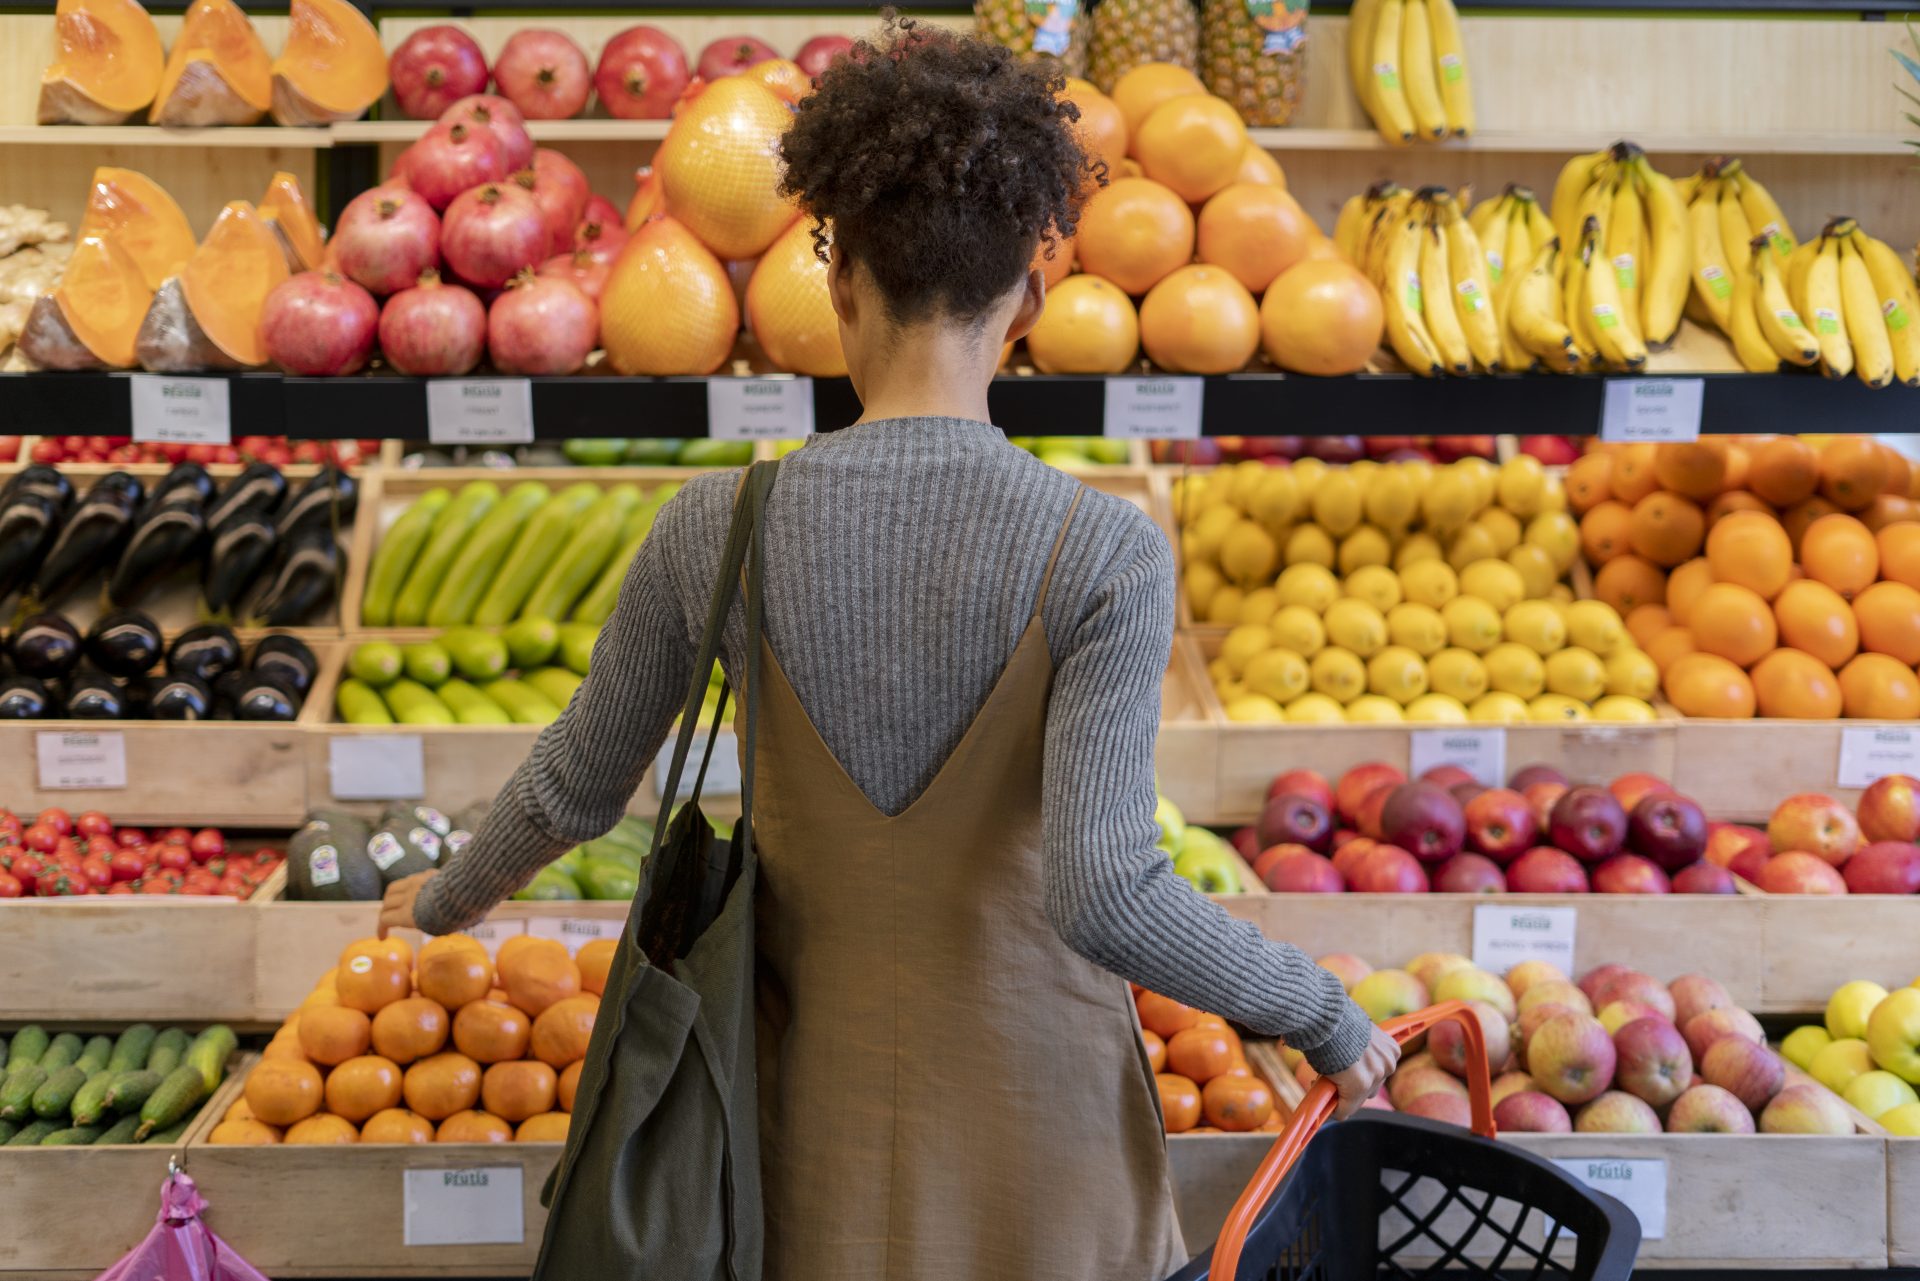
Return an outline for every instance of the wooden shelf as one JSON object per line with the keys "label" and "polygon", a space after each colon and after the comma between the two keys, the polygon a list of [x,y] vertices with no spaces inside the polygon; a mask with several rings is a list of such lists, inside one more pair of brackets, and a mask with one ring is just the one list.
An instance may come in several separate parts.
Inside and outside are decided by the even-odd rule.
{"label": "wooden shelf", "polygon": [[[528,121],[528,132],[536,142],[657,142],[663,139],[671,122],[667,120],[567,119]],[[407,143],[416,139],[432,125],[430,120],[364,120],[331,125],[328,130],[335,144],[364,143]]]}
{"label": "wooden shelf", "polygon": [[[1271,151],[1366,152],[1377,151],[1419,156],[1461,152],[1570,155],[1595,150],[1617,139],[1588,131],[1554,130],[1544,132],[1490,131],[1438,143],[1392,144],[1372,130],[1323,128],[1259,128],[1249,131],[1255,143]],[[1882,133],[1836,132],[1793,134],[1771,133],[1717,133],[1699,132],[1668,134],[1629,133],[1625,136],[1653,155],[1683,154],[1792,155],[1845,157],[1905,155],[1909,149],[1897,132]]]}
{"label": "wooden shelf", "polygon": [[282,148],[327,149],[334,145],[335,137],[329,127],[301,128],[271,126],[193,129],[173,129],[144,125],[98,126],[70,126],[0,125],[0,145],[104,147],[111,146],[270,149]]}

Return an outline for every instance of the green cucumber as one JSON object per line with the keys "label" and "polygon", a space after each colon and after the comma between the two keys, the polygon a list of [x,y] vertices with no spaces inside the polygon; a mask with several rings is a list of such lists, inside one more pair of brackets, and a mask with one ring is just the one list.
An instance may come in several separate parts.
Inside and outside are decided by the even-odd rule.
{"label": "green cucumber", "polygon": [[343,723],[366,726],[394,724],[393,719],[378,691],[358,679],[348,678],[340,682],[335,695],[336,709]]}
{"label": "green cucumber", "polygon": [[19,1123],[12,1121],[0,1121],[0,1146],[4,1146],[18,1133],[21,1127]]}
{"label": "green cucumber", "polygon": [[7,1065],[8,1057],[8,1039],[4,1036],[0,1036],[0,1072],[3,1072]]}
{"label": "green cucumber", "polygon": [[23,1147],[38,1146],[44,1138],[62,1128],[58,1122],[45,1120],[36,1120],[19,1129],[6,1143],[6,1147]]}
{"label": "green cucumber", "polygon": [[450,657],[454,668],[462,678],[472,681],[498,680],[508,670],[509,656],[505,641],[499,635],[474,627],[461,627],[445,630],[438,639]]}
{"label": "green cucumber", "polygon": [[210,1095],[219,1085],[224,1078],[228,1061],[237,1048],[238,1042],[236,1034],[224,1024],[214,1024],[203,1030],[193,1041],[183,1057],[183,1066],[192,1066],[200,1072],[206,1093]]}
{"label": "green cucumber", "polygon": [[182,1028],[169,1027],[159,1033],[144,1065],[146,1070],[156,1072],[163,1076],[171,1072],[178,1065],[190,1042],[190,1037]]}
{"label": "green cucumber", "polygon": [[570,616],[573,621],[600,626],[611,616],[628,573],[663,506],[681,488],[676,482],[659,486],[629,517],[622,528],[620,546],[588,591],[575,606]]}
{"label": "green cucumber", "polygon": [[497,704],[468,682],[460,679],[449,679],[438,691],[439,697],[461,725],[488,724],[510,724],[512,718]]}
{"label": "green cucumber", "polygon": [[10,1045],[8,1063],[9,1068],[29,1065],[37,1062],[50,1046],[50,1038],[45,1029],[37,1025],[25,1025],[14,1034]]}
{"label": "green cucumber", "polygon": [[508,679],[495,681],[482,686],[480,691],[504,709],[514,723],[549,725],[560,716],[562,709],[537,690],[519,681]]}
{"label": "green cucumber", "polygon": [[448,679],[452,670],[452,661],[445,648],[436,641],[423,641],[408,644],[400,648],[405,676],[435,690]]}
{"label": "green cucumber", "polygon": [[564,709],[584,679],[563,667],[543,667],[522,674],[519,679],[524,683],[544,695],[556,705]]}
{"label": "green cucumber", "polygon": [[96,1035],[87,1041],[79,1057],[75,1060],[76,1064],[84,1068],[91,1074],[105,1069],[110,1061],[114,1044],[112,1039],[103,1035]]}
{"label": "green cucumber", "polygon": [[397,722],[404,725],[429,726],[451,725],[456,723],[454,715],[435,693],[417,682],[403,678],[394,682],[383,691],[384,699]]}
{"label": "green cucumber", "polygon": [[131,1070],[143,1067],[157,1038],[157,1032],[154,1026],[148,1023],[136,1023],[125,1029],[115,1043],[108,1064],[110,1068],[120,1070]]}
{"label": "green cucumber", "polygon": [[97,1126],[75,1126],[54,1131],[41,1140],[39,1146],[84,1146],[93,1144],[105,1131],[105,1127]]}
{"label": "green cucumber", "polygon": [[4,1083],[0,1083],[0,1120],[24,1121],[32,1115],[32,1100],[36,1091],[46,1082],[50,1074],[36,1062],[9,1071]]}
{"label": "green cucumber", "polygon": [[436,628],[467,624],[523,528],[533,514],[550,500],[549,489],[539,482],[527,481],[513,486],[479,525],[461,548],[428,607],[427,622]]}
{"label": "green cucumber", "polygon": [[143,1139],[139,1137],[141,1130],[136,1126],[133,1142],[155,1145],[169,1144],[179,1141],[185,1134],[191,1123],[191,1118],[183,1120],[168,1128],[154,1132]]}
{"label": "green cucumber", "polygon": [[621,530],[628,516],[641,501],[640,489],[629,483],[610,487],[581,518],[578,527],[523,606],[521,616],[563,619],[569,616],[575,603],[592,585],[616,550]]}
{"label": "green cucumber", "polygon": [[[148,1069],[127,1072],[113,1079],[104,1094],[103,1101],[105,1107],[117,1113],[135,1113],[164,1081],[164,1074]],[[85,1122],[85,1118],[80,1117],[76,1106],[76,1120]]]}
{"label": "green cucumber", "polygon": [[501,498],[498,486],[491,481],[481,480],[469,483],[451,500],[435,521],[425,546],[412,565],[394,602],[392,625],[407,627],[423,625],[431,602],[464,543]]}
{"label": "green cucumber", "polygon": [[140,1123],[135,1132],[135,1141],[145,1141],[156,1132],[169,1128],[187,1119],[208,1094],[208,1087],[200,1069],[190,1064],[183,1063],[166,1076],[160,1087],[150,1095],[140,1109]]}
{"label": "green cucumber", "polygon": [[501,626],[521,616],[523,605],[562,551],[572,528],[603,492],[592,483],[580,482],[561,490],[526,522],[508,555],[473,614],[471,621],[478,625]]}
{"label": "green cucumber", "polygon": [[560,629],[560,658],[562,666],[583,677],[589,673],[592,653],[598,639],[599,628],[591,623],[571,622],[562,625]]}
{"label": "green cucumber", "polygon": [[54,1072],[35,1090],[31,1103],[34,1115],[43,1119],[63,1118],[69,1116],[75,1095],[88,1079],[87,1069],[76,1062]]}
{"label": "green cucumber", "polygon": [[76,1033],[63,1032],[54,1036],[45,1053],[37,1061],[49,1074],[78,1060],[84,1044]]}
{"label": "green cucumber", "polygon": [[372,641],[357,645],[349,656],[346,669],[348,676],[376,688],[383,688],[401,673],[401,652],[398,645],[387,641]]}
{"label": "green cucumber", "polygon": [[436,488],[421,494],[390,528],[374,552],[361,602],[361,624],[370,627],[382,627],[391,624],[394,603],[414,563],[427,543],[436,520],[452,497],[446,488]]}
{"label": "green cucumber", "polygon": [[91,1124],[99,1120],[108,1110],[107,1100],[110,1089],[120,1078],[137,1073],[132,1069],[114,1069],[110,1068],[88,1078],[72,1099],[71,1108],[72,1118],[75,1124]]}
{"label": "green cucumber", "polygon": [[128,1115],[122,1117],[96,1139],[93,1146],[108,1146],[132,1144],[140,1122],[137,1115]]}

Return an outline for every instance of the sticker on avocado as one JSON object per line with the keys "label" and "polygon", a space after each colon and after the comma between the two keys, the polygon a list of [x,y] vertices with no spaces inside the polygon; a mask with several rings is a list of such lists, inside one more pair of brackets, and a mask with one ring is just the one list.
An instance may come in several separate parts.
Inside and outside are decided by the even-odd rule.
{"label": "sticker on avocado", "polygon": [[1294,54],[1304,46],[1309,5],[1306,0],[1246,0],[1246,8],[1249,18],[1262,33],[1261,52],[1269,56]]}
{"label": "sticker on avocado", "polygon": [[1710,264],[1701,268],[1700,275],[1707,285],[1708,290],[1715,298],[1724,299],[1731,297],[1732,285],[1725,272],[1719,265]]}
{"label": "sticker on avocado", "polygon": [[1634,288],[1636,283],[1636,263],[1634,255],[1623,253],[1612,259],[1616,280],[1622,290]]}
{"label": "sticker on avocado", "polygon": [[450,859],[458,855],[472,841],[472,833],[464,830],[455,830],[446,837],[443,846],[443,852]]}
{"label": "sticker on avocado", "polygon": [[309,855],[309,878],[312,885],[317,887],[337,884],[341,878],[337,850],[329,845],[322,845],[313,849]]}
{"label": "sticker on avocado", "polygon": [[1028,19],[1036,28],[1032,45],[1034,52],[1062,57],[1069,50],[1078,9],[1078,0],[1026,0],[1025,7]]}
{"label": "sticker on avocado", "polygon": [[399,840],[389,832],[382,831],[374,835],[368,842],[368,854],[370,859],[378,869],[384,872],[390,868],[405,855],[405,848]]}
{"label": "sticker on avocado", "polygon": [[431,829],[435,834],[444,836],[452,830],[452,823],[442,812],[429,806],[421,805],[413,808],[413,813],[417,819]]}
{"label": "sticker on avocado", "polygon": [[415,827],[408,832],[408,840],[420,850],[428,860],[437,862],[441,851],[441,842],[438,835],[425,827]]}

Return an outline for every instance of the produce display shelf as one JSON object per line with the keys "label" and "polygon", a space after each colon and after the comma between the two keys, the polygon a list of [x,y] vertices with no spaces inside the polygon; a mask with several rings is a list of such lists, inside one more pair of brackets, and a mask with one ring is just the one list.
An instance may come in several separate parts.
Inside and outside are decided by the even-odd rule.
{"label": "produce display shelf", "polygon": [[[1894,132],[1652,132],[1635,130],[1630,137],[1646,152],[1656,155],[1714,154],[1816,156],[1877,156],[1906,155],[1909,146]],[[1592,150],[1610,139],[1598,139],[1592,131],[1557,128],[1542,130],[1488,130],[1422,147],[1423,154],[1457,152],[1572,155]],[[1405,155],[1405,145],[1387,142],[1376,130],[1363,129],[1313,128],[1256,128],[1249,131],[1254,143],[1276,153],[1390,151]]]}
{"label": "produce display shelf", "polygon": [[[537,143],[574,142],[659,142],[665,137],[670,121],[578,118],[559,120],[533,120],[526,122],[529,134]],[[327,128],[335,144],[386,143],[410,143],[433,126],[432,120],[384,119],[337,123]]]}
{"label": "produce display shelf", "polygon": [[1887,1141],[1889,1228],[1889,1266],[1920,1268],[1920,1213],[1916,1213],[1916,1207],[1920,1207],[1920,1138],[1894,1138]]}
{"label": "produce display shelf", "polygon": [[0,125],[0,145],[57,146],[92,148],[116,146],[143,148],[162,148],[329,149],[336,139],[328,127],[245,126],[241,127],[172,128],[150,125],[80,126],[72,125]]}

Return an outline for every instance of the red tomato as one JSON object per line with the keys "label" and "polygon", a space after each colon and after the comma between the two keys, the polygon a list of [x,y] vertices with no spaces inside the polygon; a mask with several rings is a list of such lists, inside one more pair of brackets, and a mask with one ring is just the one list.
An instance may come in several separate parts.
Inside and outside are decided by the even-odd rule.
{"label": "red tomato", "polygon": [[81,852],[79,843],[70,836],[61,836],[56,839],[55,847],[53,851],[56,856],[61,857],[68,855],[79,856]]}
{"label": "red tomato", "polygon": [[186,461],[197,463],[203,465],[213,463],[217,457],[215,445],[201,443],[190,445],[186,452]]}
{"label": "red tomato", "polygon": [[146,861],[140,854],[130,851],[120,851],[113,854],[109,861],[114,880],[118,882],[134,881],[140,878],[146,870]]}
{"label": "red tomato", "polygon": [[84,875],[63,870],[55,872],[51,877],[43,877],[38,884],[38,891],[41,896],[75,896],[90,893],[90,887]]}
{"label": "red tomato", "polygon": [[138,893],[145,895],[171,895],[179,892],[176,886],[163,878],[153,878],[142,881]]}
{"label": "red tomato", "polygon": [[205,828],[193,834],[189,841],[189,848],[196,862],[203,863],[224,853],[226,848],[225,836],[217,829]]}
{"label": "red tomato", "polygon": [[29,452],[30,460],[37,463],[56,464],[66,459],[68,453],[55,438],[41,437],[35,441]]}
{"label": "red tomato", "polygon": [[49,808],[40,812],[36,818],[36,823],[53,827],[59,835],[70,835],[74,829],[73,819],[67,811],[57,808]]}
{"label": "red tomato", "polygon": [[25,829],[21,837],[21,842],[29,849],[39,853],[52,853],[60,839],[60,834],[53,828],[42,823],[37,822]]}
{"label": "red tomato", "polygon": [[158,849],[155,860],[160,867],[179,871],[183,871],[192,865],[191,853],[184,844],[164,843]]}
{"label": "red tomato", "polygon": [[151,835],[151,839],[160,843],[173,843],[187,846],[191,839],[191,832],[183,827],[171,827],[164,829],[155,829]]}
{"label": "red tomato", "polygon": [[75,829],[80,836],[90,838],[101,836],[112,836],[114,828],[108,816],[99,811],[85,811],[77,816],[74,821]]}
{"label": "red tomato", "polygon": [[245,898],[250,894],[252,887],[251,883],[244,878],[234,874],[229,874],[219,879],[217,884],[218,892],[223,895],[239,898]]}
{"label": "red tomato", "polygon": [[231,445],[219,447],[216,452],[216,461],[220,463],[238,463],[242,461],[239,451]]}
{"label": "red tomato", "polygon": [[195,881],[189,880],[181,886],[178,892],[183,895],[198,896],[210,896],[214,894],[218,883],[207,881]]}
{"label": "red tomato", "polygon": [[137,848],[146,846],[149,842],[147,833],[140,828],[123,827],[116,830],[114,838],[117,844],[122,847]]}
{"label": "red tomato", "polygon": [[137,892],[134,883],[122,881],[109,886],[104,892],[108,895],[131,895]]}
{"label": "red tomato", "polygon": [[83,860],[81,870],[90,885],[97,887],[104,887],[111,884],[115,879],[112,868],[106,859],[90,857]]}
{"label": "red tomato", "polygon": [[27,893],[34,893],[35,885],[43,870],[44,864],[38,857],[30,853],[20,852],[13,857],[7,867],[8,872],[19,880]]}
{"label": "red tomato", "polygon": [[9,810],[0,807],[0,834],[10,834],[16,838],[23,826],[18,816]]}
{"label": "red tomato", "polygon": [[21,880],[8,872],[0,871],[0,898],[19,898],[25,893],[25,888]]}

